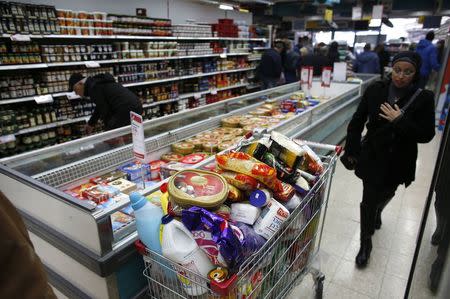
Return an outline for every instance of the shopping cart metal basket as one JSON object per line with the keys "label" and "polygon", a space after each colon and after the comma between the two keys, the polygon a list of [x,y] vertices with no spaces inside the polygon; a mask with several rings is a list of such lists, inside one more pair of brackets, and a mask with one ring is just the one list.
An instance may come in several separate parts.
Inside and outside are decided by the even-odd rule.
{"label": "shopping cart metal basket", "polygon": [[[301,204],[291,213],[288,219],[273,237],[268,240],[265,245],[247,259],[240,267],[238,272],[224,280],[210,280],[199,275],[146,248],[140,241],[136,241],[136,247],[143,256],[145,264],[144,276],[148,279],[148,294],[150,298],[214,298],[227,299],[272,298],[284,298],[308,273],[312,274],[315,284],[316,298],[322,298],[325,275],[312,265],[319,252],[330,189],[337,159],[341,149],[337,146],[306,142],[311,147],[315,147],[328,154],[321,156],[325,169],[308,193],[302,200]],[[190,291],[186,292],[186,286],[190,287]]]}

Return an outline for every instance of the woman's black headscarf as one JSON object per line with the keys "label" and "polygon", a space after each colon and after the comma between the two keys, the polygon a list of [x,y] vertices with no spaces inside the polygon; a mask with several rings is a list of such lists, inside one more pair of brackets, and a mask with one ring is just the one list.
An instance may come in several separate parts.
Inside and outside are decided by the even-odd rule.
{"label": "woman's black headscarf", "polygon": [[397,61],[398,62],[402,61],[411,63],[415,68],[416,71],[413,79],[413,83],[419,81],[420,77],[420,72],[422,61],[420,56],[418,53],[410,51],[404,51],[406,52],[401,52],[394,56],[392,63],[393,67]]}

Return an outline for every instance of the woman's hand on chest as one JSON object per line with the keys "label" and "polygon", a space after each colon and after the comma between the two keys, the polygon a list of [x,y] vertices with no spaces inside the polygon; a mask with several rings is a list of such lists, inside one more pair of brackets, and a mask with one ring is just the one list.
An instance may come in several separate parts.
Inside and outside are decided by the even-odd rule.
{"label": "woman's hand on chest", "polygon": [[379,116],[389,121],[389,122],[393,122],[395,120],[403,114],[402,110],[399,108],[397,104],[396,105],[395,103],[393,108],[389,103],[383,103],[382,105],[381,103],[380,109],[381,113],[379,113]]}

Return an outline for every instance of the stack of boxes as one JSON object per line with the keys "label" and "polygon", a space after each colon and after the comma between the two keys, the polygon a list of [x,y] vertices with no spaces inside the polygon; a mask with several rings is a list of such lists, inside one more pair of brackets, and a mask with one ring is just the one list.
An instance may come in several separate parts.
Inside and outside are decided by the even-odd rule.
{"label": "stack of boxes", "polygon": [[234,24],[233,20],[231,19],[219,19],[219,23],[217,24],[213,24],[212,28],[213,32],[213,35],[219,37],[238,37],[238,26]]}

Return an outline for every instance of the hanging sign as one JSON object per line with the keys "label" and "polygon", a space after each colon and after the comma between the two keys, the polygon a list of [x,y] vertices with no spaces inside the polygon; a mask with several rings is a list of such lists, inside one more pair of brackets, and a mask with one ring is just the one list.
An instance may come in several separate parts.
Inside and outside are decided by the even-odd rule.
{"label": "hanging sign", "polygon": [[362,17],[362,7],[358,6],[352,8],[352,20],[360,20]]}
{"label": "hanging sign", "polygon": [[131,111],[130,114],[133,145],[133,151],[134,157],[138,160],[143,163],[146,163],[147,161],[145,146],[143,120],[142,116],[136,113]]}
{"label": "hanging sign", "polygon": [[301,70],[301,84],[307,84],[309,79],[309,67],[302,67]]}
{"label": "hanging sign", "polygon": [[324,14],[324,20],[330,22],[331,24],[333,17],[333,10],[328,8],[326,8]]}

